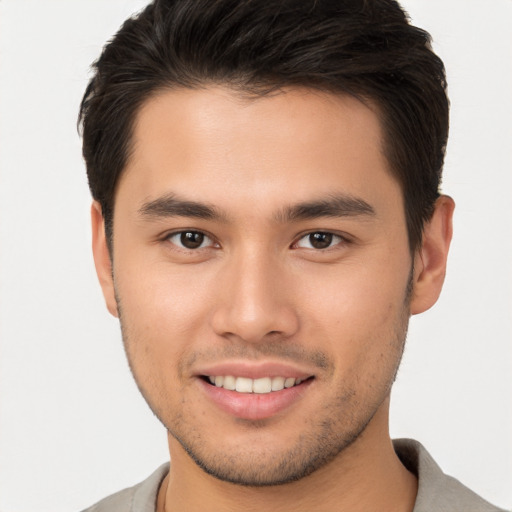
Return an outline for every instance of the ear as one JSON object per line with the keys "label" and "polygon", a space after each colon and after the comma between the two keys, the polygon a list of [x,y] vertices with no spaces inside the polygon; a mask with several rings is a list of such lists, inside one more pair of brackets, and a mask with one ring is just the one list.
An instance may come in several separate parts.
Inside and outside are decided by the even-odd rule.
{"label": "ear", "polygon": [[452,236],[452,221],[455,204],[451,197],[443,195],[436,200],[435,208],[432,218],[424,227],[421,247],[416,251],[414,265],[414,275],[413,292],[411,302],[411,314],[418,314],[424,312],[434,305],[440,294],[444,282],[448,253]]}
{"label": "ear", "polygon": [[115,298],[115,293],[112,270],[112,262],[108,248],[105,232],[104,220],[100,204],[96,201],[93,201],[91,208],[92,238],[92,243],[93,255],[97,274],[104,296],[107,308],[113,316],[118,317],[117,304]]}

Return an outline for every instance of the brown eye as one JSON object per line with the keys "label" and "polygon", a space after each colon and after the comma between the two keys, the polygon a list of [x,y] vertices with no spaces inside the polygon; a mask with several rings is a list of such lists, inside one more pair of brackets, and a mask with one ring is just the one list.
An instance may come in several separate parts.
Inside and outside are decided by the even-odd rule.
{"label": "brown eye", "polygon": [[175,245],[182,248],[192,250],[210,246],[214,243],[212,241],[208,236],[201,232],[197,231],[183,231],[181,232],[175,233],[169,236],[168,240]]}
{"label": "brown eye", "polygon": [[204,234],[197,232],[183,232],[180,236],[180,241],[183,246],[189,249],[195,249],[201,246],[204,240]]}
{"label": "brown eye", "polygon": [[313,233],[309,235],[309,241],[312,247],[316,249],[324,249],[330,246],[332,242],[333,236],[331,233]]}
{"label": "brown eye", "polygon": [[306,235],[301,238],[297,243],[297,247],[303,248],[320,250],[329,248],[342,242],[343,242],[343,238],[341,236],[328,232],[314,232]]}

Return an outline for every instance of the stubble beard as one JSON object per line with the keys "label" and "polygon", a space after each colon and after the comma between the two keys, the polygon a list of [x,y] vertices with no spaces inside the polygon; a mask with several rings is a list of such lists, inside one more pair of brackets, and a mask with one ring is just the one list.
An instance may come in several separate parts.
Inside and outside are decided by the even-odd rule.
{"label": "stubble beard", "polygon": [[[300,480],[310,475],[343,454],[351,445],[361,437],[383,403],[388,397],[397,374],[406,338],[408,321],[408,316],[406,322],[401,324],[396,340],[396,365],[390,373],[389,379],[380,390],[380,394],[376,394],[362,404],[355,389],[346,386],[340,390],[335,399],[325,404],[323,410],[314,418],[309,418],[306,424],[297,425],[304,430],[291,448],[285,451],[268,451],[256,441],[250,446],[242,445],[236,453],[230,455],[220,450],[213,452],[203,440],[201,434],[180,423],[180,418],[172,425],[166,427],[169,432],[181,445],[194,462],[208,474],[220,480],[248,487],[259,487],[283,485]],[[252,428],[256,436],[259,429],[266,429],[265,420],[255,422],[245,422],[245,427]],[[186,437],[180,434],[186,432]]]}
{"label": "stubble beard", "polygon": [[[361,422],[352,424],[348,427],[339,427],[337,422],[328,417],[319,422],[313,421],[308,432],[299,436],[293,447],[283,452],[269,452],[255,442],[252,447],[241,447],[237,454],[229,455],[223,452],[211,453],[199,437],[192,444],[190,432],[186,440],[177,433],[181,428],[168,428],[169,432],[180,444],[193,461],[208,474],[222,481],[248,487],[266,487],[282,485],[301,480],[328,464],[360,437],[378,409],[378,407]],[[254,431],[265,428],[264,421],[252,424]],[[341,395],[338,400],[342,403],[349,402],[352,393],[348,392],[346,397]],[[326,414],[332,415],[332,407],[326,407]]]}
{"label": "stubble beard", "polygon": [[[393,351],[392,357],[394,364],[387,381],[379,388],[380,392],[366,400],[365,404],[360,403],[356,390],[346,386],[340,389],[334,400],[324,406],[325,414],[321,414],[316,418],[309,418],[306,427],[298,426],[304,430],[293,446],[283,452],[269,451],[256,442],[248,446],[241,446],[237,452],[227,454],[222,448],[222,440],[213,444],[206,441],[194,423],[186,420],[179,411],[171,421],[166,417],[169,413],[156,404],[141,380],[137,376],[130,354],[130,336],[123,319],[121,301],[117,299],[123,341],[131,372],[140,391],[151,409],[173,438],[177,440],[188,455],[203,471],[219,480],[249,487],[275,486],[290,483],[304,478],[331,462],[362,436],[365,430],[389,394],[400,364],[406,340],[409,317],[409,307],[412,290],[412,278],[413,270],[411,270],[402,311],[395,323],[393,340],[388,340],[388,348]],[[266,420],[244,422],[244,429],[252,429],[255,433],[265,428]],[[271,352],[276,352],[275,345]]]}

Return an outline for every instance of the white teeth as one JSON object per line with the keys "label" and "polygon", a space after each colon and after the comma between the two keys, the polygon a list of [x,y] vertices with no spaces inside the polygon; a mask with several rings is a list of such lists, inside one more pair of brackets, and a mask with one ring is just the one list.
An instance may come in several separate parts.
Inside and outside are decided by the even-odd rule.
{"label": "white teeth", "polygon": [[286,378],[284,384],[285,388],[289,388],[295,385],[296,380],[294,379],[296,378]]}
{"label": "white teeth", "polygon": [[236,388],[236,381],[235,377],[231,376],[225,376],[224,379],[223,387],[228,390],[235,390]]}
{"label": "white teeth", "polygon": [[236,384],[235,388],[237,392],[247,393],[251,393],[253,390],[253,380],[249,378],[238,377],[236,380]]}
{"label": "white teeth", "polygon": [[271,390],[274,391],[279,391],[283,389],[284,389],[284,385],[285,379],[284,377],[274,377],[272,380],[271,386]]}
{"label": "white teeth", "polygon": [[244,377],[236,377],[227,375],[229,376],[208,376],[208,381],[218,387],[222,387],[228,390],[235,390],[241,393],[249,393],[266,394],[275,391],[280,391],[286,388],[290,388],[301,383],[305,380],[304,378],[282,377],[265,377],[257,379],[253,379]]}
{"label": "white teeth", "polygon": [[266,393],[270,393],[271,389],[271,379],[268,377],[264,377],[266,378],[254,379],[252,389],[254,393],[259,393],[261,394]]}

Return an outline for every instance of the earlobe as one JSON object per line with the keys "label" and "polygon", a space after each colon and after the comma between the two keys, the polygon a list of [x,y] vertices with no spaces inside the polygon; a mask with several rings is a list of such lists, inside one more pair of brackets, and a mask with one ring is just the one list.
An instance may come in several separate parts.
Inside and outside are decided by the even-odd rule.
{"label": "earlobe", "polygon": [[112,268],[112,264],[105,233],[104,220],[101,207],[97,201],[93,201],[91,208],[92,240],[93,255],[98,279],[102,289],[107,308],[113,316],[118,317],[118,313],[113,280]]}
{"label": "earlobe", "polygon": [[424,312],[434,305],[440,294],[444,282],[448,253],[452,236],[452,221],[455,204],[451,197],[443,195],[436,202],[432,219],[424,226],[422,242],[420,248],[416,251],[413,293],[411,300],[411,314],[418,314]]}

